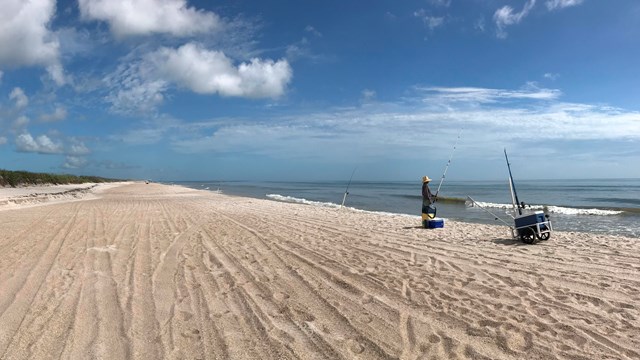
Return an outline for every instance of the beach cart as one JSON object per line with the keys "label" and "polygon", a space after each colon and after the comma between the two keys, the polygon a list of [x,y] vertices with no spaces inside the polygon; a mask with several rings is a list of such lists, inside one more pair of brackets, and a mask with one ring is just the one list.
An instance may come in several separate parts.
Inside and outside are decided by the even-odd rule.
{"label": "beach cart", "polygon": [[501,218],[485,208],[469,196],[467,197],[469,202],[472,206],[477,206],[495,217],[495,219],[500,221],[511,228],[512,238],[518,239],[527,244],[533,244],[537,240],[545,241],[549,239],[553,230],[549,216],[542,211],[533,211],[525,210],[525,206],[524,202],[519,202],[509,163],[506,148],[504,152],[509,171],[509,186],[511,194],[511,198],[513,207],[513,215],[509,214],[514,220],[514,226],[512,226]]}
{"label": "beach cart", "polygon": [[509,227],[513,238],[518,239],[527,244],[533,244],[536,240],[540,240],[544,241],[549,239],[553,230],[551,222],[546,214],[542,211],[537,211],[530,213],[526,213],[523,211],[521,215],[516,211],[516,216],[509,214],[514,220],[514,225],[512,225],[507,222],[494,213],[485,208],[481,203],[479,203],[469,196],[467,196],[467,205],[477,207],[492,215],[497,220]]}
{"label": "beach cart", "polygon": [[512,236],[515,238],[520,238],[524,243],[533,244],[536,239],[541,240],[547,240],[550,238],[552,230],[552,226],[550,221],[543,211],[535,211],[535,213],[529,214],[518,215],[514,217],[515,226],[511,228],[512,230]]}
{"label": "beach cart", "polygon": [[504,149],[505,158],[507,163],[509,174],[509,184],[514,215],[513,216],[515,226],[511,228],[513,237],[521,239],[524,243],[533,244],[536,239],[543,240],[547,240],[551,237],[552,226],[548,216],[542,211],[535,211],[532,213],[528,213],[524,210],[525,206],[524,202],[519,202],[506,150]]}

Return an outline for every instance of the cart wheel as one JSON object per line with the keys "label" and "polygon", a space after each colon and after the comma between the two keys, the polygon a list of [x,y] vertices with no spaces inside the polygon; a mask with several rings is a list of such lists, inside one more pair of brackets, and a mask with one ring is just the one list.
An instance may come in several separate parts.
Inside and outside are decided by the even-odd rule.
{"label": "cart wheel", "polygon": [[523,242],[527,244],[533,244],[535,240],[535,234],[534,229],[530,228],[519,229],[520,233],[520,237]]}
{"label": "cart wheel", "polygon": [[545,232],[547,233],[542,233],[537,235],[538,239],[542,240],[544,241],[549,239],[551,234],[550,232]]}

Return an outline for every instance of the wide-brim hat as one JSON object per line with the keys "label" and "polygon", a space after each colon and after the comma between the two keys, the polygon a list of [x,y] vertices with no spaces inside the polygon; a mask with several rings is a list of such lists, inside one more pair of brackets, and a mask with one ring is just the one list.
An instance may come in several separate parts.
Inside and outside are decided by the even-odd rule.
{"label": "wide-brim hat", "polygon": [[427,176],[423,176],[422,178],[422,182],[425,183],[425,182],[429,182],[432,180]]}

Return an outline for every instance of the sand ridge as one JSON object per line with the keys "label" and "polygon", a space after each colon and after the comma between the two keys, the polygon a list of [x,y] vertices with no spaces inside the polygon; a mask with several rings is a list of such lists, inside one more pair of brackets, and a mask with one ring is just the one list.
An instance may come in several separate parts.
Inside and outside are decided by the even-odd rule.
{"label": "sand ridge", "polygon": [[451,358],[496,359],[640,359],[640,239],[590,234],[555,232],[549,241],[530,246],[510,239],[507,227],[447,222],[444,229],[422,230],[417,217],[381,215],[238,197],[157,184],[130,184],[105,190],[97,199],[5,211],[0,221],[0,359],[52,358],[167,359],[447,359]]}
{"label": "sand ridge", "polygon": [[131,183],[133,182],[114,182],[112,183],[91,183],[77,184],[55,185],[27,186],[13,188],[9,187],[0,187],[0,211],[33,206],[38,206],[44,203],[58,203],[71,201],[92,199],[98,194],[111,188]]}

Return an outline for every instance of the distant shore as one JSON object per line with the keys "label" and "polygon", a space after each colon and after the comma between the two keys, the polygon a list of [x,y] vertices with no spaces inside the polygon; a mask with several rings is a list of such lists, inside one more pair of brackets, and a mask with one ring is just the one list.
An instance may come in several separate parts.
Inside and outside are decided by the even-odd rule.
{"label": "distant shore", "polygon": [[17,205],[0,216],[0,335],[0,358],[113,358],[293,359],[354,358],[368,359],[459,358],[493,359],[566,358],[640,358],[640,241],[636,238],[575,232],[555,232],[549,240],[531,246],[512,239],[508,227],[447,221],[443,229],[422,229],[418,216],[388,215],[232,196],[170,185],[130,183],[86,190],[91,201],[71,201],[27,208]]}

